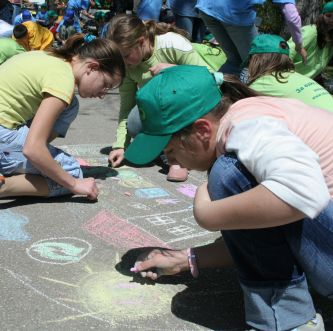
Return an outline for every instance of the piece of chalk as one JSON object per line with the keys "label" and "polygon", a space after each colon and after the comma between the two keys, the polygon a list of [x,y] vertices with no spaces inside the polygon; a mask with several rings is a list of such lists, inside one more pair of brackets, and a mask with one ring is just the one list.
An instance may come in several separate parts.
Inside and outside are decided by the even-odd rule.
{"label": "piece of chalk", "polygon": [[135,272],[136,273],[140,271],[136,268],[138,267],[133,267],[129,270],[132,272]]}

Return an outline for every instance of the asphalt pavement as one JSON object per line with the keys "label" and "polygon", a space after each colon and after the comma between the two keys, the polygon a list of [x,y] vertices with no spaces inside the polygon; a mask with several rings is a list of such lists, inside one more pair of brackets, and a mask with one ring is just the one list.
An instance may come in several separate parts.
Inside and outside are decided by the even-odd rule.
{"label": "asphalt pavement", "polygon": [[[108,94],[104,100],[80,99],[80,112],[65,139],[56,139],[55,144],[78,158],[86,175],[97,178],[101,192],[97,202],[90,202],[82,197],[73,196],[51,199],[25,198],[0,200],[0,242],[2,253],[0,259],[0,330],[20,331],[53,330],[205,330],[241,331],[245,329],[242,295],[235,270],[207,270],[200,272],[199,278],[194,280],[188,272],[174,277],[164,277],[155,283],[146,281],[128,271],[144,247],[158,247],[181,248],[208,243],[220,237],[219,233],[211,233],[196,226],[192,211],[193,196],[197,187],[206,179],[206,174],[192,171],[185,183],[173,183],[166,181],[166,172],[161,165],[152,164],[145,167],[135,167],[128,165],[115,169],[108,167],[107,158],[117,125],[119,96],[116,92]],[[333,303],[314,294],[316,305],[326,321],[326,330],[333,330]]]}

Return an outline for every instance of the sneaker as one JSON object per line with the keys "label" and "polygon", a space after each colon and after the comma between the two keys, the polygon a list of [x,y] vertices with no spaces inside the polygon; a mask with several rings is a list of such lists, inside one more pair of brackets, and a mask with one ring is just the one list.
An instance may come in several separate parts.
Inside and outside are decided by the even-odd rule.
{"label": "sneaker", "polygon": [[298,327],[290,331],[325,331],[324,323],[322,317],[318,312],[315,317],[305,324]]}
{"label": "sneaker", "polygon": [[[316,315],[316,316],[305,324],[302,325],[296,328],[289,330],[290,331],[325,331],[324,323],[322,317],[318,312]],[[245,330],[248,331],[257,331],[259,330],[251,329],[249,330]]]}
{"label": "sneaker", "polygon": [[5,178],[0,172],[0,189],[1,187],[5,182]]}

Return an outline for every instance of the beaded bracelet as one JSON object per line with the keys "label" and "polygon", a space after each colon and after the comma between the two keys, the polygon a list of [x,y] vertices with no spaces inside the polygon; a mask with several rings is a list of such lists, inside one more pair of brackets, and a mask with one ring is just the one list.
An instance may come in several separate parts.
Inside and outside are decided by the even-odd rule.
{"label": "beaded bracelet", "polygon": [[188,248],[187,251],[187,255],[190,268],[191,273],[194,278],[197,278],[199,274],[198,268],[197,266],[196,257],[194,252],[192,248]]}

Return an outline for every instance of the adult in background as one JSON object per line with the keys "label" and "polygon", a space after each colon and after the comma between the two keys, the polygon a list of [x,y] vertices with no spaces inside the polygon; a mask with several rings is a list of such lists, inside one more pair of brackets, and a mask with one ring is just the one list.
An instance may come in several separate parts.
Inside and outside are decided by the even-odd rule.
{"label": "adult in background", "polygon": [[[220,68],[221,72],[239,75],[242,69],[241,64],[246,60],[251,42],[258,33],[255,24],[256,16],[256,12],[253,6],[258,4],[262,4],[265,0],[243,0],[239,1],[231,0],[218,1],[214,0],[198,0],[196,7],[199,11],[199,13],[209,31],[213,34],[227,56],[227,62]],[[304,62],[306,61],[306,50],[303,48],[301,30],[301,20],[296,7],[294,0],[271,0],[276,4],[280,6],[289,30],[296,45],[297,52],[300,54]]]}
{"label": "adult in background", "polygon": [[133,8],[139,18],[143,20],[154,20],[158,22],[159,22],[160,15],[163,3],[163,1],[161,0],[139,0],[141,1],[136,1]]}
{"label": "adult in background", "polygon": [[196,3],[197,5],[197,0],[170,0],[170,6],[174,14],[175,18],[175,22],[176,26],[187,31],[191,37],[191,41],[199,43],[203,41],[205,34],[206,28],[202,20],[198,17],[198,13],[195,9]]}

